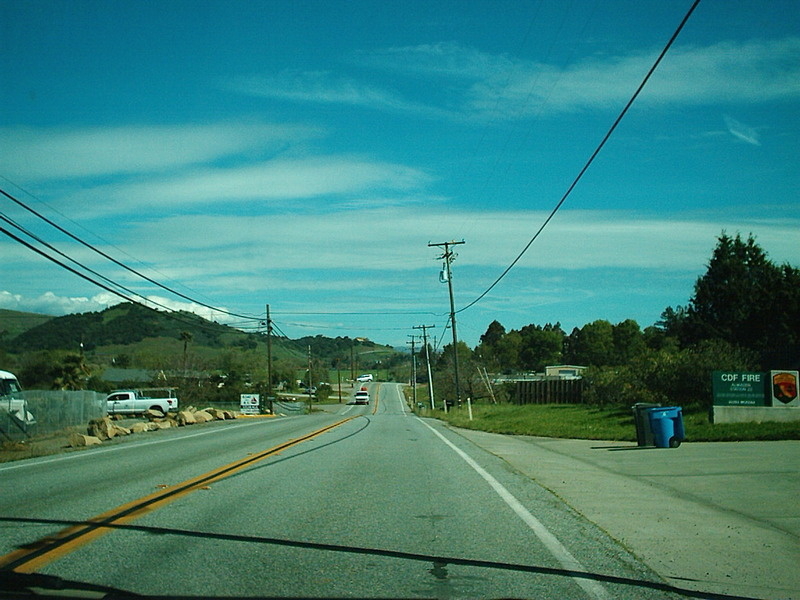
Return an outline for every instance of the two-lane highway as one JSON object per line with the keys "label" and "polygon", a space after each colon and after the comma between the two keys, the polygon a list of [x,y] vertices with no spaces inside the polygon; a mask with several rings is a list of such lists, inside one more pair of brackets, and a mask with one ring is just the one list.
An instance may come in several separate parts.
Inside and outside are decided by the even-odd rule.
{"label": "two-lane highway", "polygon": [[664,598],[653,575],[614,542],[543,489],[435,421],[419,419],[407,410],[399,384],[370,384],[371,405],[340,405],[337,412],[272,419],[249,420],[193,431],[189,427],[171,435],[50,458],[25,461],[0,467],[4,490],[0,498],[0,568],[21,573],[40,573],[152,595],[319,597],[463,597]]}

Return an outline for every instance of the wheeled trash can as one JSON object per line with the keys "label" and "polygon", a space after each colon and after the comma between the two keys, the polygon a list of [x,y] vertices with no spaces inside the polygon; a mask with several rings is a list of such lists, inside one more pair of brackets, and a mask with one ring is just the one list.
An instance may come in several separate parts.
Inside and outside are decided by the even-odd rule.
{"label": "wheeled trash can", "polygon": [[654,446],[662,448],[677,448],[685,438],[685,432],[681,407],[660,407],[648,409],[649,420],[653,435]]}
{"label": "wheeled trash can", "polygon": [[661,406],[660,404],[646,403],[637,403],[632,406],[638,446],[655,446],[648,410],[652,408],[657,408]]}

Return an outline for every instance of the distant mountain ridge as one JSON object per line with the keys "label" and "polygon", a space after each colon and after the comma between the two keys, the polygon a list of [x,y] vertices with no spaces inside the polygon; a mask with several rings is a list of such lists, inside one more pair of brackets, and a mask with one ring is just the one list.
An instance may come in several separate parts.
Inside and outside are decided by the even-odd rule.
{"label": "distant mountain ridge", "polygon": [[[132,346],[151,339],[182,340],[188,332],[192,345],[222,350],[229,347],[254,348],[267,340],[265,332],[246,332],[230,326],[210,321],[192,313],[182,311],[167,313],[131,303],[121,303],[98,312],[77,313],[58,317],[0,309],[0,349],[13,353],[19,353],[46,350],[92,351],[104,347]],[[273,338],[276,353],[304,357],[310,345],[314,357],[348,356],[352,347],[391,350],[390,346],[383,346],[362,338],[356,340],[345,337],[330,338],[319,335],[292,340],[285,338]]]}
{"label": "distant mountain ridge", "polygon": [[172,337],[179,338],[182,332],[187,331],[192,334],[192,338],[202,345],[221,346],[221,338],[224,334],[234,332],[243,336],[248,335],[232,328],[208,321],[191,313],[164,313],[131,303],[123,303],[98,312],[89,312],[50,318],[29,328],[15,336],[3,340],[3,346],[7,351],[18,352],[37,350],[82,349],[89,351],[98,346],[135,343],[151,337]]}

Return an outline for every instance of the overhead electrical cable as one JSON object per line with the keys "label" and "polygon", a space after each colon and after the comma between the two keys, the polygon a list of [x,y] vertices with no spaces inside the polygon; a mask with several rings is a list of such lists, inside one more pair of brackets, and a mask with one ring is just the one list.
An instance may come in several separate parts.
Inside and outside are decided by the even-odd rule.
{"label": "overhead electrical cable", "polygon": [[[76,260],[47,242],[32,232],[23,227],[7,216],[0,212],[0,218],[20,232],[26,235],[73,264],[87,272],[101,279],[110,285],[120,289],[126,292],[132,296],[136,296],[147,302],[154,304],[168,310],[172,310],[167,307],[149,299],[143,295],[107,277]],[[40,254],[48,258],[48,255],[42,251]],[[64,266],[62,262],[56,261],[60,266]],[[97,284],[96,280],[89,278],[93,283]],[[130,300],[130,296],[123,296],[127,299]],[[32,248],[32,246],[27,247]]]}
{"label": "overhead electrical cable", "polygon": [[[56,213],[65,220],[89,234],[115,250],[142,265],[146,266],[163,277],[168,279],[168,276],[161,272],[152,265],[145,265],[143,261],[132,255],[101,236],[96,231],[92,231],[83,226],[81,223],[74,220],[53,206],[48,204],[14,181],[0,174],[0,180],[4,181],[18,189],[27,196]],[[193,293],[200,293],[186,285],[186,283],[174,282]]]}
{"label": "overhead electrical cable", "polygon": [[155,285],[164,290],[190,302],[219,313],[235,317],[251,320],[258,320],[259,317],[252,315],[245,315],[228,311],[205,303],[175,290],[136,270],[70,232],[1,188],[0,193],[24,209],[33,214],[72,239],[103,257],[133,274]]}
{"label": "overhead electrical cable", "polygon": [[701,0],[695,0],[684,17],[632,96],[615,120],[603,138],[561,198],[535,233],[516,257],[485,291],[470,303],[454,312],[459,313],[472,307],[485,297],[511,270],[528,250],[533,243],[547,226],[578,184],[601,151],[619,124],[641,92],[684,27],[691,15],[699,4]]}
{"label": "overhead electrical cable", "polygon": [[121,298],[132,303],[141,304],[139,301],[127,296],[120,291],[106,285],[71,267],[24,240],[15,235],[0,225],[0,232],[36,253],[51,261],[81,278]]}
{"label": "overhead electrical cable", "polygon": [[[177,321],[199,327],[210,329],[210,326],[205,326],[199,322],[190,321],[183,317],[176,311],[169,307],[130,289],[106,277],[67,255],[22,227],[0,212],[0,219],[8,223],[21,232],[35,240],[72,263],[106,282],[103,283],[76,269],[12,233],[4,227],[0,227],[0,232],[17,242],[54,263],[98,287],[107,291],[126,301],[152,310],[154,305],[163,309],[165,315]],[[131,295],[126,294],[119,290],[126,292]],[[136,297],[142,299],[137,301]]]}

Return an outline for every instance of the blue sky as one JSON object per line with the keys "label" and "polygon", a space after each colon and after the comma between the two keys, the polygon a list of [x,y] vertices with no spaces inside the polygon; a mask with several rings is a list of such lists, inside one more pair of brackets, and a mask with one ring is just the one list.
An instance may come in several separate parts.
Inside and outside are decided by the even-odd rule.
{"label": "blue sky", "polygon": [[[269,303],[275,322],[286,335],[366,336],[381,343],[404,345],[416,325],[436,325],[437,338],[445,332],[449,302],[433,243],[463,239],[452,272],[457,310],[473,302],[522,250],[591,155],[691,5],[689,0],[463,1],[166,2],[1,0],[0,13],[0,187],[71,232],[130,266],[199,302],[258,317]],[[559,321],[567,332],[594,320],[656,322],[666,307],[687,303],[721,232],[753,234],[775,262],[800,265],[800,11],[795,1],[703,0],[653,77],[570,198],[512,271],[483,300],[458,314],[458,336],[473,347],[493,319],[510,329]],[[100,310],[120,300],[3,236],[0,242],[0,308],[57,314]],[[77,260],[160,304],[208,314],[207,309],[161,290],[93,253],[3,197],[0,212]]]}

